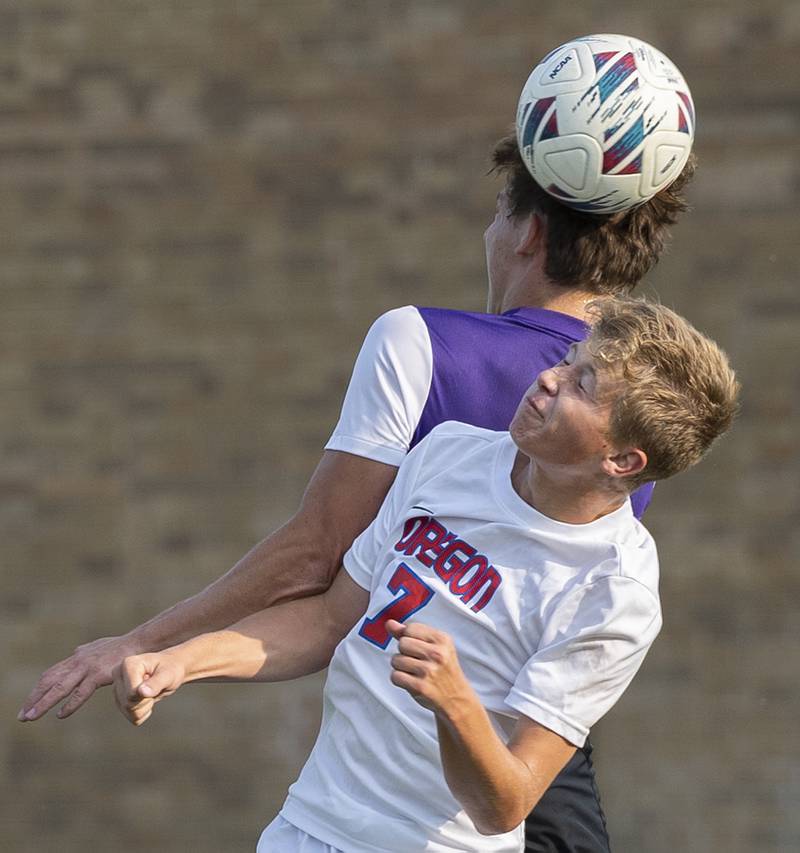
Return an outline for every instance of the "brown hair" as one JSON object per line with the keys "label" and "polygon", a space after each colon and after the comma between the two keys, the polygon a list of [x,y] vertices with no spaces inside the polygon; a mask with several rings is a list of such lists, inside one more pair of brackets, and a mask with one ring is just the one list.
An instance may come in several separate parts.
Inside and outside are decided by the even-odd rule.
{"label": "brown hair", "polygon": [[665,246],[669,228],[688,207],[683,192],[693,175],[696,167],[696,157],[691,155],[678,178],[650,200],[632,209],[609,215],[588,214],[573,210],[552,197],[539,186],[528,171],[520,155],[515,134],[500,139],[493,149],[493,170],[505,176],[510,212],[517,217],[536,211],[545,217],[547,225],[547,252],[545,271],[551,280],[566,287],[578,287],[599,294],[623,294],[632,291],[647,272],[655,265]]}
{"label": "brown hair", "polygon": [[696,464],[719,436],[729,428],[736,413],[739,384],[725,354],[717,344],[699,332],[686,320],[662,305],[628,297],[603,299],[590,303],[589,310],[595,321],[588,340],[588,349],[596,359],[622,375],[626,388],[613,405],[610,422],[610,438],[618,447],[633,446],[644,450],[648,459],[646,468],[628,483],[632,488],[648,481],[667,478]]}

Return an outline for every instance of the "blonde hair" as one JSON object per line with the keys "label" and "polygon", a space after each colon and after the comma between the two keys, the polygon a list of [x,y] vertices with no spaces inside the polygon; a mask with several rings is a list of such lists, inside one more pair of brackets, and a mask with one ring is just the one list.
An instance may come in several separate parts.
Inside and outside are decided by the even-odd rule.
{"label": "blonde hair", "polygon": [[626,387],[613,405],[610,421],[610,438],[618,447],[634,446],[646,452],[648,461],[644,470],[629,480],[632,488],[644,482],[666,478],[689,468],[702,458],[716,439],[730,427],[738,407],[739,384],[724,352],[712,341],[675,312],[661,305],[629,297],[615,297],[595,301],[588,306],[594,322],[588,341],[588,349],[598,361],[622,378]]}

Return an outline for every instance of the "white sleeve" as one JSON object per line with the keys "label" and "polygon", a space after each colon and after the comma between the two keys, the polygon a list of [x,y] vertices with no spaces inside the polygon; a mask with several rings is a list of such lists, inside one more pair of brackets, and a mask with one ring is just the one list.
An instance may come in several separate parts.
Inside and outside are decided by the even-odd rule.
{"label": "white sleeve", "polygon": [[324,449],[344,451],[381,462],[399,466],[408,450],[428,397],[432,377],[433,363],[430,339],[426,324],[415,307],[408,306],[389,311],[378,318],[369,330],[356,361],[339,421]]}
{"label": "white sleeve", "polygon": [[403,459],[396,477],[377,515],[370,525],[358,536],[342,559],[344,567],[354,580],[365,589],[371,589],[371,580],[376,566],[393,530],[397,528],[399,520],[404,519],[415,486],[419,481],[428,449],[432,443],[433,437],[429,435],[409,452]]}
{"label": "white sleeve", "polygon": [[583,745],[591,727],[616,703],[636,673],[661,626],[660,606],[657,597],[645,586],[632,578],[617,575],[603,578],[568,594],[547,619],[538,649],[520,673],[505,702],[519,712],[559,734],[578,747]]}

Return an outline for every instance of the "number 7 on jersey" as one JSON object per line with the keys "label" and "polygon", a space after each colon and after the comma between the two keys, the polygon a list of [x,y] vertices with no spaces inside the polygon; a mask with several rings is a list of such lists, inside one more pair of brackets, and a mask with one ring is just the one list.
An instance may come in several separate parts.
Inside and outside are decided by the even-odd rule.
{"label": "number 7 on jersey", "polygon": [[391,637],[386,628],[386,622],[391,619],[403,622],[427,604],[435,591],[425,584],[405,563],[401,563],[390,579],[387,585],[392,594],[401,594],[373,617],[366,618],[359,629],[359,635],[383,649],[387,646]]}

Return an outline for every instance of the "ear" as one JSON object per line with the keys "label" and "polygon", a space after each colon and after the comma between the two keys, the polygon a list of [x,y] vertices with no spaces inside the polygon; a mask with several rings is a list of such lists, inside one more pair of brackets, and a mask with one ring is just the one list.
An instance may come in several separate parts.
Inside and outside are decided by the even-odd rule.
{"label": "ear", "polygon": [[642,450],[638,448],[630,448],[618,453],[606,457],[603,462],[603,469],[608,476],[619,478],[629,477],[637,474],[644,470],[648,461],[646,453]]}
{"label": "ear", "polygon": [[539,213],[535,211],[527,215],[520,225],[520,237],[515,248],[515,253],[521,255],[530,255],[535,253],[543,243],[546,229],[546,222],[543,216]]}

